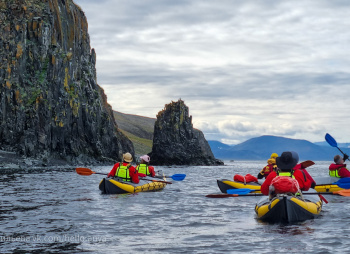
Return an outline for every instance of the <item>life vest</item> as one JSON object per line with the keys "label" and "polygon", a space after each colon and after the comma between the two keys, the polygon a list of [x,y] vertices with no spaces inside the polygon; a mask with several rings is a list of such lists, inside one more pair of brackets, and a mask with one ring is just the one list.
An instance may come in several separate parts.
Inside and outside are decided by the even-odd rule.
{"label": "life vest", "polygon": [[277,165],[273,164],[268,164],[268,165],[264,167],[260,173],[262,175],[266,178],[267,178],[267,177],[271,172],[276,171]]}
{"label": "life vest", "polygon": [[295,178],[293,174],[293,172],[286,172],[278,171],[277,174],[277,176],[283,176],[292,177],[294,180]]}
{"label": "life vest", "polygon": [[141,173],[147,175],[151,175],[149,171],[149,168],[147,164],[140,164],[136,167],[136,171],[137,169],[138,173]]}
{"label": "life vest", "polygon": [[283,193],[297,193],[299,190],[299,186],[298,182],[293,175],[293,171],[291,172],[283,172],[279,171],[281,172],[277,172],[277,176],[271,181],[271,185],[274,187],[274,191],[276,194]]}
{"label": "life vest", "polygon": [[122,178],[125,181],[131,181],[131,178],[129,173],[129,169],[131,166],[130,164],[124,165],[122,164],[124,163],[119,163],[119,167],[117,168],[115,176],[118,177]]}
{"label": "life vest", "polygon": [[331,164],[329,168],[329,175],[332,177],[336,177],[341,178],[341,176],[339,176],[339,170],[344,167],[346,167],[346,165],[344,164]]}

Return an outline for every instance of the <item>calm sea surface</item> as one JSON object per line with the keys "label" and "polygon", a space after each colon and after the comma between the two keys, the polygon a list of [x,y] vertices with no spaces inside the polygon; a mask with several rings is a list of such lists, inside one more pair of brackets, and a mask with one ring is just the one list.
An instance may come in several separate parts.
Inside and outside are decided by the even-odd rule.
{"label": "calm sea surface", "polygon": [[[0,173],[1,198],[0,219],[0,253],[176,253],[277,253],[281,252],[296,253],[350,253],[350,197],[331,195],[325,196],[329,202],[323,206],[322,215],[317,219],[289,225],[267,224],[256,220],[254,206],[260,197],[206,198],[207,194],[220,193],[215,179],[232,179],[235,173],[244,175],[248,173],[256,175],[265,164],[265,161],[225,161],[226,166],[214,167],[156,167],[156,170],[162,170],[168,175],[183,173],[187,174],[186,179],[166,186],[163,191],[128,195],[102,195],[97,187],[103,175],[80,176],[73,170],[37,170],[16,172],[9,170]],[[318,162],[308,170],[312,176],[327,176],[329,162]],[[111,167],[92,167],[95,172],[109,173]]]}

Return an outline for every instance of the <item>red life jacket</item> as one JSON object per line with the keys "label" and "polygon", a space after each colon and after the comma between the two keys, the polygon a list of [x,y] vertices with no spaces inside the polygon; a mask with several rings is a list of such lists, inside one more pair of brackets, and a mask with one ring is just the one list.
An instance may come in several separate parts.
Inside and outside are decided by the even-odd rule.
{"label": "red life jacket", "polygon": [[332,177],[336,177],[340,178],[339,171],[340,169],[345,168],[346,168],[346,164],[334,164],[334,163],[330,165],[329,168],[329,175]]}
{"label": "red life jacket", "polygon": [[236,174],[233,179],[234,179],[234,181],[246,183],[254,182],[258,182],[258,179],[250,174],[246,174],[246,176],[244,176]]}
{"label": "red life jacket", "polygon": [[280,172],[278,176],[277,176],[271,181],[271,185],[274,187],[274,191],[276,194],[287,193],[297,193],[299,189],[299,185],[298,181],[294,178],[291,172]]}

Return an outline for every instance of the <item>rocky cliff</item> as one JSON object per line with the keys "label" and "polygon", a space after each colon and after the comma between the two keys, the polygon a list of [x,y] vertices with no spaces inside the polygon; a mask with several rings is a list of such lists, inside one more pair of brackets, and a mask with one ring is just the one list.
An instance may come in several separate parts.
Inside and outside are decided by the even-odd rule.
{"label": "rocky cliff", "polygon": [[154,128],[154,132],[152,152],[150,154],[151,160],[151,164],[156,165],[221,165],[223,162],[215,158],[202,132],[193,128],[192,122],[192,118],[189,114],[188,108],[182,100],[165,105],[164,109],[158,113]]}
{"label": "rocky cliff", "polygon": [[133,144],[118,129],[110,106],[107,102],[103,89],[97,85],[95,68],[96,56],[95,52],[90,46],[87,21],[83,11],[71,0],[0,0],[0,84],[1,88],[0,97],[0,150],[14,151],[22,155],[46,159],[59,158],[70,161],[85,161],[89,158],[100,160],[110,159],[115,160],[120,159],[123,152],[129,151],[133,154]]}

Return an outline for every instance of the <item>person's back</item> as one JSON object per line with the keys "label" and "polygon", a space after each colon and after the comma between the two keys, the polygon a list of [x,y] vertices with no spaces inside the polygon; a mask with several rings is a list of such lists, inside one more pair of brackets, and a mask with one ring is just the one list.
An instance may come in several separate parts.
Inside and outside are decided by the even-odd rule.
{"label": "person's back", "polygon": [[283,152],[281,156],[276,158],[276,163],[278,168],[277,172],[275,171],[269,174],[269,175],[261,186],[261,190],[262,194],[267,195],[269,195],[269,189],[272,182],[276,177],[287,177],[294,178],[298,183],[299,190],[306,191],[311,187],[311,182],[302,171],[298,169],[294,170],[293,169],[297,164],[299,160],[299,157],[297,153],[292,151],[293,152]]}
{"label": "person's back", "polygon": [[295,172],[295,170],[299,170],[302,171],[311,182],[311,188],[315,188],[316,184],[315,180],[313,178],[308,172],[305,167],[303,167],[302,163],[300,163],[296,165],[293,169]]}
{"label": "person's back", "polygon": [[350,173],[348,169],[346,168],[346,164],[344,164],[345,159],[346,159],[349,157],[346,155],[345,154],[343,159],[340,155],[336,155],[334,158],[334,162],[336,163],[332,163],[329,167],[329,175],[332,177],[340,177],[338,178],[350,177]]}
{"label": "person's back", "polygon": [[131,154],[130,153],[126,153],[124,154],[123,155],[123,161],[124,162],[120,163],[119,162],[115,164],[110,172],[107,176],[108,177],[118,177],[124,180],[125,181],[130,181],[137,184],[139,181],[137,170],[129,163],[131,163],[133,159]]}
{"label": "person's back", "polygon": [[140,157],[141,161],[139,165],[137,165],[136,169],[138,172],[139,176],[150,176],[155,177],[155,171],[153,166],[149,166],[150,158],[148,155],[144,155]]}
{"label": "person's back", "polygon": [[263,168],[259,173],[257,176],[258,179],[267,178],[269,174],[275,170],[277,168],[276,163],[276,159],[278,156],[278,154],[276,153],[272,153],[270,157],[267,161],[268,165]]}

